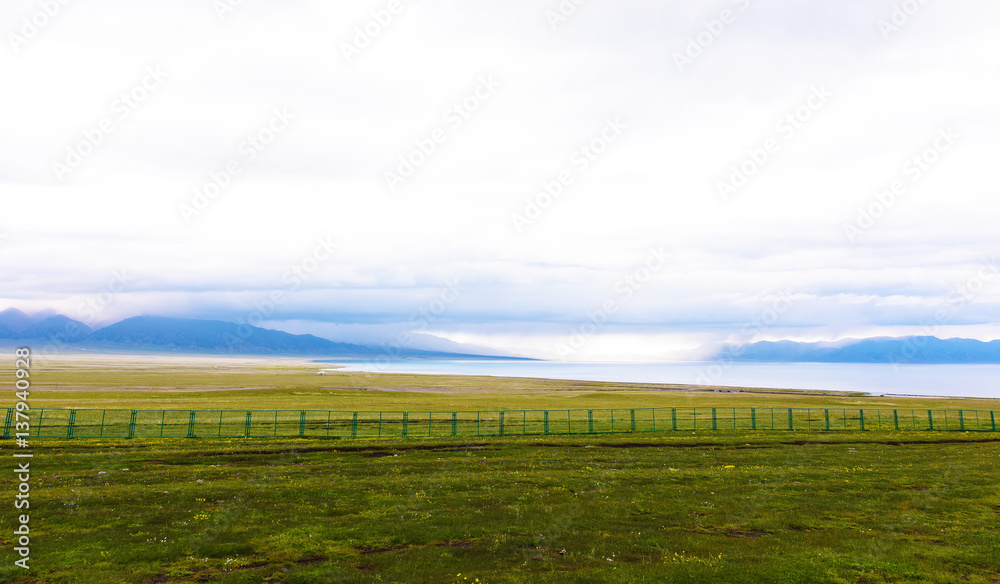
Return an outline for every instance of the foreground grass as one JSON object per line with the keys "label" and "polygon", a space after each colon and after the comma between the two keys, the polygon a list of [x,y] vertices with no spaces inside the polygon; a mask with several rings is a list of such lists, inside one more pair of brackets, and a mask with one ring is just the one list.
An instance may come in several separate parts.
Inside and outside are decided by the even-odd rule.
{"label": "foreground grass", "polygon": [[[750,435],[728,433],[402,441],[389,442],[300,440],[38,441],[33,444],[32,570],[27,573],[5,561],[1,581],[97,584],[107,582],[477,582],[1000,582],[1000,485],[997,481],[1000,441],[990,433],[755,433]],[[6,493],[17,487],[10,472],[0,475]]]}

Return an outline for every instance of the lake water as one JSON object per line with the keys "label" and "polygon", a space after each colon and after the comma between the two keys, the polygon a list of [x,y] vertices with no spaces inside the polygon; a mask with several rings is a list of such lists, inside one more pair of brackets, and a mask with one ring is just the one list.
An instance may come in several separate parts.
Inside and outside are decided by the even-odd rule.
{"label": "lake water", "polygon": [[329,362],[356,371],[426,374],[476,375],[618,382],[689,384],[705,383],[706,375],[712,385],[766,388],[859,391],[876,394],[977,397],[1000,398],[1000,364],[923,365],[797,363],[734,363],[722,368],[717,363],[571,363],[540,361],[519,361],[407,360],[384,362],[338,360]]}

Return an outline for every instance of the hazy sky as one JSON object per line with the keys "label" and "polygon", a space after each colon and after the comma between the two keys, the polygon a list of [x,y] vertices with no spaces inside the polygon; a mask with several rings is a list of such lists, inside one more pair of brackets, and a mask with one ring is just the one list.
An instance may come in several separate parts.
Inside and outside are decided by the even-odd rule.
{"label": "hazy sky", "polygon": [[82,2],[7,0],[0,5],[0,84],[0,307],[59,311],[97,326],[139,314],[218,318],[347,340],[436,344],[428,337],[399,337],[404,330],[531,355],[577,359],[694,357],[723,342],[783,338],[810,340],[923,333],[991,339],[1000,337],[1000,205],[996,174],[1000,152],[1000,3],[982,1],[848,0],[631,1],[331,2],[315,0],[90,0]]}

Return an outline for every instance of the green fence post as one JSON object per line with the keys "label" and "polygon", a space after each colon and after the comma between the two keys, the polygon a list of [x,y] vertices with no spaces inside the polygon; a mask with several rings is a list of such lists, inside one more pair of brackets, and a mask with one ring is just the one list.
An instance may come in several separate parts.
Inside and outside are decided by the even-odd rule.
{"label": "green fence post", "polygon": [[352,423],[351,438],[357,438],[358,411],[354,411],[352,418]]}
{"label": "green fence post", "polygon": [[273,432],[273,436],[276,437],[277,436],[278,420],[278,415],[279,411],[275,409],[274,415]]}
{"label": "green fence post", "polygon": [[655,433],[656,429],[656,408],[652,408],[652,419],[653,429],[652,429]]}
{"label": "green fence post", "polygon": [[899,428],[898,410],[893,409],[894,419],[894,427],[896,431],[899,431],[900,427]]}
{"label": "green fence post", "polygon": [[614,408],[612,408],[611,411],[611,432],[614,432]]}
{"label": "green fence post", "polygon": [[714,431],[718,429],[717,426],[717,410],[715,407],[711,408],[712,416],[712,430]]}
{"label": "green fence post", "polygon": [[793,412],[792,408],[788,408],[788,429],[790,430],[794,430],[793,423]]}
{"label": "green fence post", "polygon": [[306,417],[306,411],[302,410],[300,411],[299,430],[299,436],[301,437],[305,435]]}
{"label": "green fence post", "polygon": [[825,428],[828,432],[831,428],[830,423],[829,411],[829,408],[825,408],[827,409],[824,409],[825,423]]}
{"label": "green fence post", "polygon": [[408,412],[403,412],[403,418],[402,435],[404,438],[407,437],[408,433]]}
{"label": "green fence post", "polygon": [[479,436],[481,435],[480,427],[481,421],[481,412],[477,410],[477,427],[476,425],[477,430],[476,435]]}
{"label": "green fence post", "polygon": [[378,433],[378,437],[381,438],[382,428],[382,413],[380,410],[379,414]]}
{"label": "green fence post", "polygon": [[992,410],[990,413],[992,431],[996,432],[996,425],[994,413]]}
{"label": "green fence post", "polygon": [[248,438],[251,436],[252,424],[252,411],[248,410],[246,413],[245,426],[245,437]]}
{"label": "green fence post", "polygon": [[196,412],[194,411],[189,411],[188,431],[186,437],[191,438],[195,438],[194,432]]}
{"label": "green fence post", "polygon": [[593,410],[588,410],[588,433],[593,433]]}
{"label": "green fence post", "polygon": [[10,433],[11,425],[13,417],[14,409],[12,408],[8,408],[7,411],[4,430],[3,438],[6,439],[10,437]]}
{"label": "green fence post", "polygon": [[676,431],[677,429],[677,422],[676,407],[672,407],[674,408],[671,408],[672,412],[672,430]]}
{"label": "green fence post", "polygon": [[756,408],[752,406],[751,411],[751,427],[752,431],[757,429],[756,420]]}
{"label": "green fence post", "polygon": [[[161,425],[160,438],[162,438],[164,433],[165,425],[165,410],[161,410]],[[102,415],[101,434],[103,437],[104,421],[106,413],[105,409]]]}
{"label": "green fence post", "polygon": [[457,412],[452,412],[452,435],[453,437],[457,436]]}
{"label": "green fence post", "polygon": [[960,431],[964,431],[965,429],[964,421],[963,410],[960,409],[958,412],[959,413]]}
{"label": "green fence post", "polygon": [[544,414],[544,434],[549,434],[549,411],[545,409]]}
{"label": "green fence post", "polygon": [[927,412],[928,414],[929,430],[932,431],[934,430],[933,421],[932,410],[928,409]]}
{"label": "green fence post", "polygon": [[73,438],[75,422],[76,413],[76,409],[71,409],[70,414],[67,430],[67,438]]}
{"label": "green fence post", "polygon": [[131,411],[129,426],[128,435],[128,439],[134,438],[135,432],[135,426],[137,413],[135,409]]}
{"label": "green fence post", "polygon": [[505,414],[502,410],[499,413],[499,435],[503,437],[505,430]]}
{"label": "green fence post", "polygon": [[635,409],[631,409],[631,432],[634,433],[636,432],[636,424]]}
{"label": "green fence post", "polygon": [[860,430],[863,431],[865,430],[864,413],[863,409],[859,409]]}

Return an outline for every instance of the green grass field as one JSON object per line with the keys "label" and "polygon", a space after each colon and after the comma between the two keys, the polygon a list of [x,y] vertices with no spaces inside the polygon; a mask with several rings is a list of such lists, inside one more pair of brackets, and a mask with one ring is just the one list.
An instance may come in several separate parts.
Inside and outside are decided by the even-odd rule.
{"label": "green grass field", "polygon": [[[1000,582],[1000,435],[990,432],[687,432],[589,436],[396,440],[259,439],[133,440],[40,440],[32,442],[32,570],[13,567],[13,551],[0,569],[0,581],[17,583],[246,582],[303,583],[352,582],[502,583],[507,582]],[[652,407],[720,405],[974,408],[1000,410],[995,400],[888,398],[784,392],[693,391],[681,387],[430,376],[336,374],[317,377],[314,364],[276,360],[159,360],[148,357],[91,357],[37,362],[32,369],[31,407],[155,408],[480,409],[539,407]],[[7,506],[3,542],[10,551],[15,514]],[[17,485],[13,473],[2,473],[0,483],[12,502]]]}
{"label": "green grass field", "polygon": [[[1000,444],[992,435],[794,434],[771,433],[747,443],[738,435],[410,441],[296,441],[42,442],[34,447],[36,473],[32,503],[34,555],[31,576],[7,562],[0,574],[10,582],[372,582],[883,582],[996,582],[1000,577],[997,468]],[[14,483],[9,474],[2,479],[8,493]]]}

